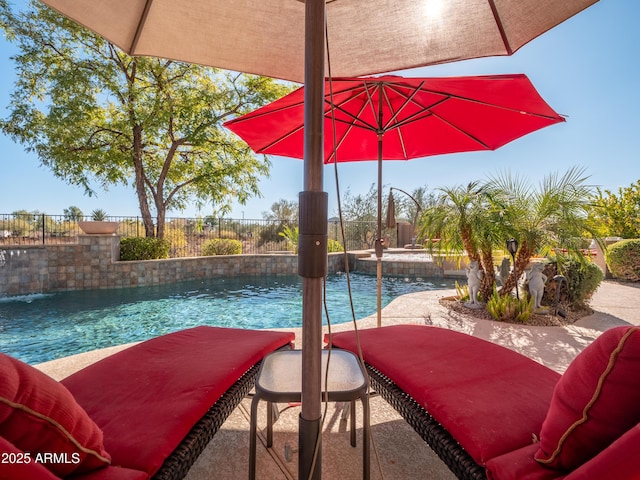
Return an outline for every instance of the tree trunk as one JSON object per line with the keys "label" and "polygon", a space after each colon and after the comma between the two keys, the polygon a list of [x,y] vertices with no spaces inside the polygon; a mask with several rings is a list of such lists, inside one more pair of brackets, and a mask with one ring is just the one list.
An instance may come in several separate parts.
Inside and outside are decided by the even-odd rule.
{"label": "tree trunk", "polygon": [[515,260],[515,265],[501,289],[500,288],[499,295],[504,296],[510,294],[513,290],[517,283],[517,279],[514,274],[515,271],[519,279],[524,273],[524,271],[530,261],[532,254],[526,241],[523,241],[517,253]]}
{"label": "tree trunk", "polygon": [[165,224],[166,210],[164,206],[160,200],[159,205],[156,201],[157,215],[157,238],[164,239],[165,231]]}
{"label": "tree trunk", "polygon": [[461,238],[469,259],[471,261],[476,261],[480,264],[481,259],[476,246],[472,238],[473,238],[471,228],[467,226],[461,226],[460,229]]}
{"label": "tree trunk", "polygon": [[155,237],[154,225],[152,216],[149,208],[147,195],[144,180],[144,171],[142,157],[142,126],[136,125],[133,129],[134,153],[135,187],[139,203],[140,211],[142,216],[146,237]]}
{"label": "tree trunk", "polygon": [[482,268],[484,272],[480,288],[480,294],[482,301],[486,302],[491,296],[493,292],[493,288],[495,281],[495,269],[493,265],[493,261],[492,248],[483,249],[482,253]]}

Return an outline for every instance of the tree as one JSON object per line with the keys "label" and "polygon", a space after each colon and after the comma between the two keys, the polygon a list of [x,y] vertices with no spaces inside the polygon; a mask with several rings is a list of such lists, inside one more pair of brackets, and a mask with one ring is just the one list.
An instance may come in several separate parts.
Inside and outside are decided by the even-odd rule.
{"label": "tree", "polygon": [[[587,216],[593,192],[590,186],[585,183],[588,178],[582,168],[573,167],[563,174],[553,173],[545,176],[538,189],[533,188],[528,182],[516,176],[505,174],[495,176],[486,183],[485,187],[491,199],[494,211],[498,211],[501,219],[498,229],[505,239],[511,237],[518,239],[519,247],[515,260],[515,271],[522,274],[535,254],[548,254],[558,247],[579,258],[582,257],[583,240],[586,236],[600,240],[596,229]],[[513,269],[499,293],[503,295],[509,294],[517,284]]]}
{"label": "tree", "polygon": [[590,217],[595,224],[599,225],[601,236],[619,236],[626,239],[640,238],[640,180],[639,180],[627,187],[619,187],[617,195],[609,190],[602,191],[599,187],[593,201],[593,205],[589,213]]}
{"label": "tree", "polygon": [[429,241],[430,248],[438,247],[445,254],[459,253],[465,251],[470,261],[477,261],[483,275],[480,290],[480,297],[486,301],[491,294],[495,277],[492,258],[492,249],[495,243],[496,231],[495,218],[487,192],[480,182],[476,181],[463,186],[445,187],[438,189],[440,194],[432,205],[424,209],[420,219],[420,237],[427,239],[438,239],[437,245]]}
{"label": "tree", "polygon": [[396,218],[405,220],[413,224],[423,209],[433,206],[437,201],[437,196],[432,192],[428,192],[427,186],[415,188],[412,192],[406,192],[395,187],[391,187],[399,193],[394,193],[394,198],[396,210]]}
{"label": "tree", "polygon": [[82,220],[84,215],[82,211],[79,207],[75,206],[71,206],[67,209],[64,209],[63,213],[65,218],[65,220],[75,222],[80,221]]}
{"label": "tree", "polygon": [[347,235],[349,239],[355,240],[356,244],[347,246],[350,249],[373,248],[375,240],[377,227],[377,187],[372,183],[368,192],[362,196],[362,194],[354,195],[348,189],[344,194],[342,202],[342,210],[343,220],[349,222],[349,231]]}
{"label": "tree", "polygon": [[298,223],[298,203],[295,201],[291,201],[283,199],[271,204],[271,210],[267,212],[262,212],[263,219],[274,221],[278,221],[290,225],[294,225]]}
{"label": "tree", "polygon": [[[240,74],[163,59],[128,56],[108,41],[86,30],[38,2],[31,1],[28,9],[13,12],[5,2],[0,2],[0,25],[6,30],[8,38],[17,44],[19,52],[14,58],[18,77],[12,93],[8,119],[0,120],[0,129],[40,157],[40,161],[56,175],[71,184],[82,186],[89,195],[95,194],[90,185],[96,181],[104,188],[117,183],[134,186],[147,236],[163,237],[167,209],[181,210],[193,199],[198,206],[214,205],[218,213],[228,212],[232,198],[243,203],[251,196],[259,195],[258,177],[268,173],[268,158],[254,156],[246,144],[222,127],[225,120],[252,110],[287,93],[290,89],[285,84],[267,78]],[[155,211],[157,230],[155,232],[151,211]]]}
{"label": "tree", "polygon": [[[491,294],[495,277],[493,254],[494,249],[504,249],[506,239],[513,237],[520,242],[515,261],[515,271],[520,277],[534,255],[549,253],[555,248],[562,248],[580,257],[585,235],[598,239],[593,223],[586,217],[592,193],[590,187],[585,184],[584,170],[573,167],[562,175],[553,173],[546,176],[538,189],[533,188],[526,180],[508,173],[499,174],[484,182],[476,181],[464,186],[442,188],[437,204],[425,210],[420,220],[421,234],[424,238],[439,238],[437,246],[446,253],[466,251],[470,261],[478,261],[484,273],[480,291],[481,299],[486,300]],[[513,269],[500,291],[501,295],[510,294],[517,281]]]}

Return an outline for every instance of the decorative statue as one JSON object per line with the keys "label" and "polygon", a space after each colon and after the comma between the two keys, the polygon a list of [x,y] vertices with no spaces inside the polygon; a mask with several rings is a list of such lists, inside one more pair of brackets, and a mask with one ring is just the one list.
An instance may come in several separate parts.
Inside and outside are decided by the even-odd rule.
{"label": "decorative statue", "polygon": [[544,265],[541,263],[534,263],[529,271],[526,272],[526,278],[528,282],[530,295],[532,296],[534,303],[534,309],[538,309],[541,308],[541,303],[544,292],[545,284],[547,280],[547,276],[543,274]]}
{"label": "decorative statue", "polygon": [[477,296],[480,289],[481,281],[483,277],[483,273],[480,269],[477,261],[471,261],[466,269],[466,273],[468,281],[468,288],[470,297],[470,301],[465,305],[471,308],[478,308],[480,305],[477,299]]}

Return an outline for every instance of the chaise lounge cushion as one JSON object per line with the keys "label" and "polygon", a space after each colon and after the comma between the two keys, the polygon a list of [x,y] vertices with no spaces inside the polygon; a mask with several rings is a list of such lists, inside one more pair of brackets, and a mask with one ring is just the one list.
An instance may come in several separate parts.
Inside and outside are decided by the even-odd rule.
{"label": "chaise lounge cushion", "polygon": [[[74,473],[86,472],[109,464],[110,457],[103,445],[103,433],[63,385],[36,369],[16,359],[0,353],[0,435],[22,452],[28,452],[34,461],[39,459],[54,474],[61,477]],[[55,459],[48,456],[55,455]]]}
{"label": "chaise lounge cushion", "polygon": [[[446,428],[479,465],[484,465],[489,459],[531,444],[533,434],[539,434],[554,387],[560,377],[558,373],[518,353],[487,341],[465,334],[442,328],[416,325],[398,325],[359,331],[365,362],[377,369],[428,411],[438,422]],[[333,333],[333,346],[358,352],[354,332]]]}
{"label": "chaise lounge cushion", "polygon": [[606,331],[576,357],[558,383],[554,392],[550,408],[540,433],[540,445],[534,459],[547,466],[566,472],[572,471],[593,457],[635,425],[640,422],[640,327],[618,327]]}
{"label": "chaise lounge cushion", "polygon": [[640,423],[631,429],[603,450],[595,457],[588,461],[566,476],[566,480],[585,480],[604,479],[627,480],[636,480],[640,479],[640,464],[637,458],[637,452],[640,452]]}
{"label": "chaise lounge cushion", "polygon": [[102,360],[68,377],[62,381],[104,433],[105,446],[111,455],[113,464],[143,471],[152,476],[195,424],[220,397],[251,367],[260,361],[266,354],[291,342],[295,336],[291,333],[208,327],[197,327],[161,336],[134,346]]}
{"label": "chaise lounge cushion", "polygon": [[534,444],[492,459],[487,462],[486,469],[488,480],[594,480],[600,479],[635,480],[640,479],[640,465],[634,453],[640,451],[640,423],[632,428],[593,458],[566,475],[555,469],[548,468],[534,460],[534,456],[539,446]]}

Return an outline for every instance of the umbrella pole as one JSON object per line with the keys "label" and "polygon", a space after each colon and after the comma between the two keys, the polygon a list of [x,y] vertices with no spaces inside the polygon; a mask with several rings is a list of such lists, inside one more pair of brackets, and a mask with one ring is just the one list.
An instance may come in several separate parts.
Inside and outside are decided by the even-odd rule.
{"label": "umbrella pole", "polygon": [[321,376],[322,322],[322,283],[327,271],[327,226],[328,196],[323,190],[323,111],[324,89],[324,41],[325,9],[324,0],[308,0],[305,4],[305,69],[304,120],[304,191],[300,193],[299,216],[299,247],[298,272],[302,279],[303,292],[302,319],[302,365],[301,410],[299,421],[299,459],[298,480],[321,480]]}
{"label": "umbrella pole", "polygon": [[[382,230],[382,151],[383,133],[378,133],[378,175],[377,218],[377,237],[375,243],[376,265],[377,309],[377,328],[381,327],[382,323],[381,315],[382,303],[382,259],[383,253]],[[382,99],[382,95],[380,95],[380,99]]]}

